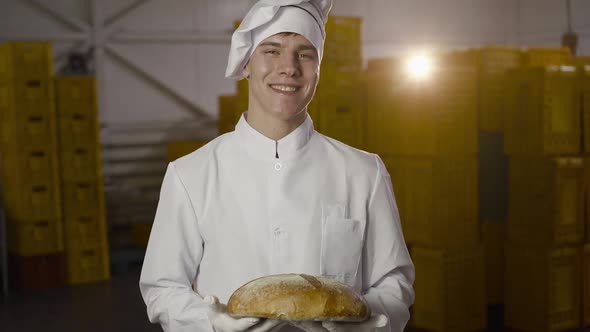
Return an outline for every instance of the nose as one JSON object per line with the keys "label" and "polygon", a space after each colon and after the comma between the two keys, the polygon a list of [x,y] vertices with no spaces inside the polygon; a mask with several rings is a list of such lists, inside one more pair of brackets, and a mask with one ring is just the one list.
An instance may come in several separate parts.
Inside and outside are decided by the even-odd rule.
{"label": "nose", "polygon": [[286,76],[290,76],[289,77],[298,75],[300,72],[300,65],[299,60],[296,56],[289,54],[284,54],[281,58],[280,64],[279,71],[280,74]]}

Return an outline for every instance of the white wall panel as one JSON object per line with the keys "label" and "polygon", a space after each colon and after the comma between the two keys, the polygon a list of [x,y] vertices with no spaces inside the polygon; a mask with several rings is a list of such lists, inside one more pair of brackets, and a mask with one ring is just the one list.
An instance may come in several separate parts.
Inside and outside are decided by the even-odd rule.
{"label": "white wall panel", "polygon": [[[527,46],[542,46],[549,47],[560,45],[562,34],[567,31],[566,1],[562,0],[558,1],[554,0],[510,0],[509,5],[512,10],[508,12],[503,21],[511,21],[511,25],[503,25],[504,32],[510,42],[520,45]],[[579,43],[578,54],[590,54],[590,1],[584,0],[571,0],[571,24],[573,31],[577,33],[579,37]]]}
{"label": "white wall panel", "polygon": [[401,54],[417,49],[428,49],[445,50],[451,48],[457,48],[503,42],[503,33],[498,23],[502,17],[502,10],[501,1],[473,0],[452,0],[442,1],[420,0],[371,0],[366,2],[367,8],[364,23],[364,52],[365,58]]}
{"label": "white wall panel", "polygon": [[110,57],[105,63],[105,100],[106,104],[102,106],[110,111],[101,118],[102,122],[108,124],[112,123],[119,126],[128,124],[136,126],[142,123],[151,124],[162,121],[167,122],[175,122],[190,119],[190,115],[185,111],[176,98],[161,92],[159,88],[148,80],[144,79],[133,70],[119,61]]}
{"label": "white wall panel", "polygon": [[125,22],[123,29],[126,30],[152,31],[193,31],[195,19],[194,14],[195,0],[153,0],[148,2],[133,12]]}
{"label": "white wall panel", "polygon": [[61,23],[50,17],[33,6],[27,1],[19,0],[2,0],[0,3],[0,35],[8,37],[12,35],[19,36],[24,34],[39,33],[47,34],[67,32],[69,29]]}

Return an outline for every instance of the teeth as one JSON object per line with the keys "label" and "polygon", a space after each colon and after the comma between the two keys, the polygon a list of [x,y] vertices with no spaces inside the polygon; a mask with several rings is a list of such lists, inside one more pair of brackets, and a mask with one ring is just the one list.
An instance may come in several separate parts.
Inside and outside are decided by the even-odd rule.
{"label": "teeth", "polygon": [[296,91],[296,88],[294,87],[285,86],[281,85],[271,85],[272,88],[283,91],[288,92],[292,92]]}

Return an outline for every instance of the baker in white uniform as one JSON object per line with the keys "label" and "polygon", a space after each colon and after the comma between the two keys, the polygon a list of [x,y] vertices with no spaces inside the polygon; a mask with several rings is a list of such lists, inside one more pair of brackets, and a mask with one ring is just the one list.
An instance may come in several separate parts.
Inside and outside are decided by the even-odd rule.
{"label": "baker in white uniform", "polygon": [[[316,132],[306,110],[317,85],[325,35],[324,27],[332,0],[262,0],[254,5],[233,35],[226,77],[249,79],[249,106],[232,132],[218,137],[202,148],[169,164],[162,186],[159,202],[140,278],[140,288],[150,320],[169,332],[226,331],[403,331],[409,317],[408,309],[414,299],[414,269],[404,241],[389,174],[377,155],[358,150]],[[252,279],[279,273],[299,273],[328,276],[347,283],[362,293],[374,313],[369,321],[359,324],[305,322],[296,327],[277,321],[252,318],[233,319],[226,314],[224,305],[234,290]]]}

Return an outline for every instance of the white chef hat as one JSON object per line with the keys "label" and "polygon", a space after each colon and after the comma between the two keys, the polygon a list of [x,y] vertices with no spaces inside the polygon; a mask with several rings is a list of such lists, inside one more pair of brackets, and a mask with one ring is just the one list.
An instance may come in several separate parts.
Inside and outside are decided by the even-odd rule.
{"label": "white chef hat", "polygon": [[325,24],[332,5],[332,0],[260,0],[248,12],[232,36],[230,52],[225,76],[229,78],[241,79],[244,68],[258,44],[272,35],[283,32],[291,32],[299,34],[307,38],[317,50],[320,61],[322,57],[325,34]]}

